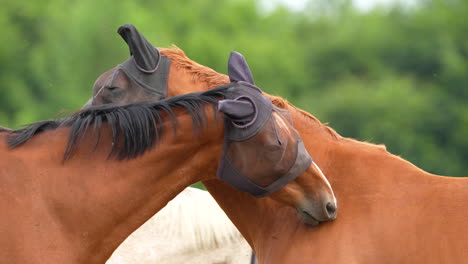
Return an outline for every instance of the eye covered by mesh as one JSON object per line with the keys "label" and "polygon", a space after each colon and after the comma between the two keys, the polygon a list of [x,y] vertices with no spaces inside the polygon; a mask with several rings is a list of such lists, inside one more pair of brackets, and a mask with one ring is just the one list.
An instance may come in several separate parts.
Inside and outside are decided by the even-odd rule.
{"label": "eye covered by mesh", "polygon": [[[163,79],[155,83],[151,90],[142,86],[141,82],[136,81],[135,78],[131,78],[125,71],[118,67],[109,74],[106,74],[102,80],[97,81],[98,88],[92,98],[90,104],[96,105],[97,104],[107,104],[111,103],[116,104],[123,104],[144,99],[147,100],[160,100],[164,98],[166,83]],[[121,89],[104,89],[111,87],[119,88]]]}
{"label": "eye covered by mesh", "polygon": [[273,107],[270,100],[262,95],[258,88],[241,83],[235,88],[234,99],[220,105],[220,111],[225,113],[225,142],[220,165],[217,176],[239,190],[248,192],[257,197],[262,197],[278,190],[301,174],[310,166],[312,161],[306,150],[298,133],[294,128],[288,112]]}
{"label": "eye covered by mesh", "polygon": [[275,111],[256,136],[244,141],[231,141],[227,147],[226,157],[229,161],[237,170],[240,173],[259,186],[266,187],[285,175],[294,164],[297,154],[298,134],[292,127],[291,129],[284,123],[288,122],[282,114]]}

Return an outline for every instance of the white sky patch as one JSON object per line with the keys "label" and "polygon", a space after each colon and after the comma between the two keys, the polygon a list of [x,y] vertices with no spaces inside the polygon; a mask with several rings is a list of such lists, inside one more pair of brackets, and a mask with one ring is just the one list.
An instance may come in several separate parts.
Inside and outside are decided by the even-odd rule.
{"label": "white sky patch", "polygon": [[[259,2],[261,8],[268,12],[272,10],[279,5],[285,6],[294,11],[301,11],[305,9],[307,4],[310,0],[260,0]],[[364,12],[368,11],[377,6],[388,6],[397,3],[403,4],[409,6],[414,6],[418,0],[353,0],[353,3],[356,8]]]}

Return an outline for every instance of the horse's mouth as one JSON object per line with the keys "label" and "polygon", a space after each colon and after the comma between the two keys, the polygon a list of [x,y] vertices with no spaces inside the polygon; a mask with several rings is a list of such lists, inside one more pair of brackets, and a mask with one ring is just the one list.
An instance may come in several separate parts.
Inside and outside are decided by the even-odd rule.
{"label": "horse's mouth", "polygon": [[299,217],[302,221],[308,225],[312,226],[316,226],[321,223],[320,222],[320,221],[315,218],[309,213],[303,210],[298,210],[298,213]]}

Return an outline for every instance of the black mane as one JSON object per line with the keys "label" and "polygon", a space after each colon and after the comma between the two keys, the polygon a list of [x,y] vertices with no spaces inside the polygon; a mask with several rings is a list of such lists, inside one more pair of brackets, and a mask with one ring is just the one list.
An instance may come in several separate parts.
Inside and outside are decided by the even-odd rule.
{"label": "black mane", "polygon": [[219,99],[225,98],[228,93],[228,89],[234,85],[228,84],[207,91],[182,95],[159,101],[145,101],[121,106],[109,105],[104,105],[83,110],[76,113],[70,117],[56,120],[39,121],[28,125],[22,129],[11,131],[8,137],[8,144],[10,148],[15,148],[25,143],[35,135],[45,131],[52,130],[62,127],[71,127],[67,145],[64,155],[64,160],[70,159],[74,150],[83,138],[90,127],[94,135],[97,131],[96,147],[100,140],[102,126],[106,121],[111,130],[113,145],[108,157],[116,157],[120,160],[134,158],[144,153],[153,147],[158,141],[163,129],[161,112],[165,113],[170,117],[172,126],[175,132],[178,122],[172,108],[184,108],[191,114],[194,132],[198,131],[207,123],[204,108],[205,104],[212,105],[215,109]]}
{"label": "black mane", "polygon": [[11,132],[12,130],[11,129],[0,126],[0,132]]}

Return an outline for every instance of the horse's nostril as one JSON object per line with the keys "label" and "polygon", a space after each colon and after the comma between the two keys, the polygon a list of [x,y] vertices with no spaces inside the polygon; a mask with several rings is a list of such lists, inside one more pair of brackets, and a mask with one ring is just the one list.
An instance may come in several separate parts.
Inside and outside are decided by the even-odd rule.
{"label": "horse's nostril", "polygon": [[336,211],[336,206],[330,202],[328,204],[327,202],[326,209],[329,214],[334,214]]}

